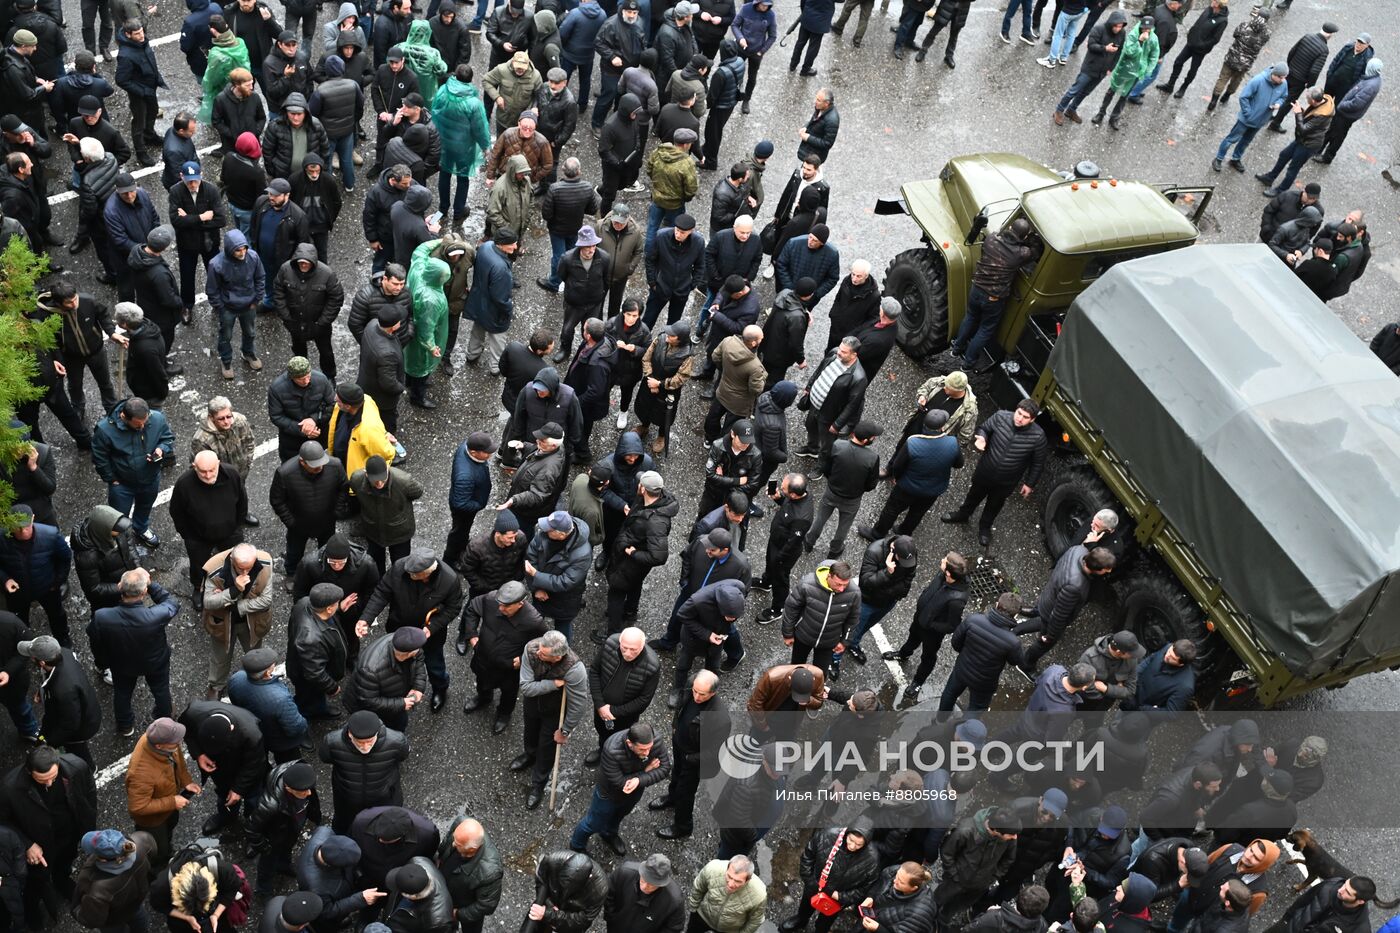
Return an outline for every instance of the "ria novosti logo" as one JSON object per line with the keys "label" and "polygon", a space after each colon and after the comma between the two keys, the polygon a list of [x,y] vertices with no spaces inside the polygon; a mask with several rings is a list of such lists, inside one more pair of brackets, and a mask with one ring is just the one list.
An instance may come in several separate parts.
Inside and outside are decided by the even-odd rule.
{"label": "ria novosti logo", "polygon": [[719,769],[728,777],[738,780],[746,780],[757,774],[762,765],[762,744],[749,733],[730,734],[720,748],[718,758]]}

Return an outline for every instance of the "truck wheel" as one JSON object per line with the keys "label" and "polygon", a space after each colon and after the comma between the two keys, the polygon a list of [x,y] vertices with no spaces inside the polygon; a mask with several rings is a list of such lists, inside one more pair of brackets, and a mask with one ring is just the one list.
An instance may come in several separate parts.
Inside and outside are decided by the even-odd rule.
{"label": "truck wheel", "polygon": [[1150,653],[1177,639],[1188,638],[1194,641],[1204,655],[1209,636],[1200,609],[1175,579],[1163,570],[1148,567],[1132,572],[1115,584],[1119,599],[1119,629],[1131,630]]}
{"label": "truck wheel", "polygon": [[1121,515],[1123,511],[1107,488],[1087,466],[1080,465],[1070,468],[1046,498],[1042,518],[1042,528],[1047,552],[1053,560],[1057,560],[1071,546],[1082,541],[1076,535],[1102,508],[1112,508]]}
{"label": "truck wheel", "polygon": [[912,359],[923,359],[945,348],[949,344],[948,323],[947,286],[942,258],[934,249],[920,248],[905,251],[897,255],[887,268],[884,294],[900,301],[902,312],[898,320],[898,344]]}

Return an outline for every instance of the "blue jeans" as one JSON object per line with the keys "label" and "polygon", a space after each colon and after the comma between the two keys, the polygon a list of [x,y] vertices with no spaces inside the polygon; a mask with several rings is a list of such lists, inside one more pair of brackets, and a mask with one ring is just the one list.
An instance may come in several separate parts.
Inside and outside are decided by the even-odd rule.
{"label": "blue jeans", "polygon": [[1187,908],[1189,897],[1189,891],[1182,891],[1179,895],[1176,903],[1167,925],[1167,933],[1183,933],[1196,918],[1195,914],[1190,913]]}
{"label": "blue jeans", "polygon": [[[1290,189],[1293,185],[1301,168],[1314,153],[1295,139],[1288,144],[1280,153],[1273,167],[1265,176],[1271,181],[1271,186],[1281,191]],[[1275,183],[1274,180],[1280,171],[1284,169],[1285,163],[1287,167],[1282,178]]]}
{"label": "blue jeans", "polygon": [[610,74],[607,70],[600,73],[600,86],[591,118],[591,123],[594,128],[601,128],[617,97],[617,89],[620,82],[620,74]]}
{"label": "blue jeans", "polygon": [[1129,871],[1142,853],[1150,846],[1151,841],[1145,832],[1141,828],[1131,847],[1130,852]]}
{"label": "blue jeans", "polygon": [[571,640],[573,618],[565,620],[547,619],[552,628],[560,632],[567,640]]}
{"label": "blue jeans", "polygon": [[373,250],[372,263],[372,275],[382,273],[388,262],[388,249]]}
{"label": "blue jeans", "polygon": [[217,352],[220,359],[226,366],[232,362],[232,348],[231,341],[234,324],[236,320],[241,330],[241,354],[246,357],[256,356],[255,340],[256,312],[254,305],[247,305],[240,309],[224,308],[219,312],[219,329],[217,341]]}
{"label": "blue jeans", "polygon": [[980,352],[996,333],[1005,305],[1005,297],[995,299],[978,286],[973,286],[969,293],[966,312],[951,350],[961,355],[965,367],[975,366]]}
{"label": "blue jeans", "polygon": [[583,850],[592,834],[598,834],[608,838],[616,835],[625,812],[620,805],[622,801],[606,799],[601,796],[599,791],[595,786],[588,810],[576,826],[570,838],[569,845],[572,849]]}
{"label": "blue jeans", "polygon": [[492,0],[477,0],[475,14],[473,19],[469,26],[469,29],[479,29],[491,11],[489,8],[492,7]]}
{"label": "blue jeans", "polygon": [[[137,684],[138,677],[113,671],[113,710],[115,723],[119,731],[132,727],[135,721],[132,705],[133,692]],[[149,671],[143,675],[154,700],[154,718],[170,717],[172,713],[172,704],[169,677],[169,668],[168,664],[157,670]]]}
{"label": "blue jeans", "polygon": [[1057,113],[1076,112],[1079,105],[1098,85],[1102,81],[1102,77],[1093,77],[1089,73],[1081,71],[1056,107]]}
{"label": "blue jeans", "polygon": [[649,245],[654,240],[657,232],[663,224],[671,224],[678,215],[684,210],[684,206],[674,209],[665,209],[654,203],[649,205],[646,234],[644,244]]}
{"label": "blue jeans", "polygon": [[1050,59],[1067,59],[1071,51],[1080,26],[1087,17],[1088,13],[1087,8],[1078,14],[1074,15],[1063,13],[1057,18],[1050,48]]}
{"label": "blue jeans", "polygon": [[[348,191],[354,188],[356,179],[353,160],[353,152],[356,140],[356,135],[353,129],[346,136],[336,139],[328,140],[332,155],[337,156],[345,188]],[[328,161],[325,167],[328,171],[331,167]]]}
{"label": "blue jeans", "polygon": [[1137,100],[1141,98],[1145,90],[1149,88],[1159,75],[1161,68],[1161,62],[1160,59],[1150,72],[1142,77],[1133,87],[1128,96],[1132,100]]}
{"label": "blue jeans", "polygon": [[[439,210],[447,217],[450,202],[452,211],[450,216],[455,217],[466,212],[471,180],[469,176],[456,176],[442,169],[439,173]],[[454,177],[457,182],[455,198],[451,197]]]}
{"label": "blue jeans", "polygon": [[561,62],[561,66],[567,77],[571,77],[576,69],[579,74],[579,90],[576,96],[580,113],[586,110],[589,98],[593,65],[593,57],[591,54],[587,61],[577,65],[565,58]]}
{"label": "blue jeans", "polygon": [[1237,119],[1231,130],[1220,144],[1216,156],[1217,161],[1225,159],[1227,150],[1233,145],[1234,149],[1231,161],[1241,161],[1243,155],[1260,128],[1247,126],[1243,121]]}
{"label": "blue jeans", "polygon": [[[876,607],[863,602],[861,608],[858,623],[845,642],[849,646],[860,647],[862,639],[869,630],[883,619],[893,607]],[[839,670],[842,658],[847,652],[835,654],[831,667],[835,670]]]}
{"label": "blue jeans", "polygon": [[1033,4],[1034,0],[1010,0],[1004,13],[1001,29],[1002,36],[1009,35],[1014,13],[1019,7],[1021,14],[1022,25],[1021,30],[1021,35],[1028,38],[1032,36],[1031,23]]}
{"label": "blue jeans", "polygon": [[906,5],[901,12],[896,36],[894,42],[894,48],[906,47],[915,48],[914,40],[918,30],[923,21],[923,14],[913,7]]}
{"label": "blue jeans", "polygon": [[234,221],[236,227],[246,238],[251,236],[251,224],[253,213],[251,210],[244,210],[229,203],[228,207]]}
{"label": "blue jeans", "polygon": [[149,527],[150,514],[160,487],[159,476],[149,483],[136,485],[125,482],[108,486],[108,505],[123,515],[131,514],[132,528],[139,533],[145,532]]}
{"label": "blue jeans", "polygon": [[557,289],[562,282],[558,276],[558,264],[566,251],[575,247],[577,242],[577,234],[565,236],[550,231],[549,236],[551,244],[552,254],[548,279],[550,285]]}
{"label": "blue jeans", "polygon": [[40,733],[40,728],[31,703],[27,696],[20,695],[8,699],[5,705],[11,719],[21,737],[36,736]]}
{"label": "blue jeans", "polygon": [[697,324],[695,330],[696,334],[703,334],[710,315],[710,309],[716,302],[718,295],[717,291],[713,290],[707,290],[706,296],[700,307],[700,311]]}
{"label": "blue jeans", "polygon": [[263,266],[265,281],[265,293],[262,304],[266,310],[273,307],[273,300],[276,274],[280,268],[270,259],[264,259],[260,256]]}

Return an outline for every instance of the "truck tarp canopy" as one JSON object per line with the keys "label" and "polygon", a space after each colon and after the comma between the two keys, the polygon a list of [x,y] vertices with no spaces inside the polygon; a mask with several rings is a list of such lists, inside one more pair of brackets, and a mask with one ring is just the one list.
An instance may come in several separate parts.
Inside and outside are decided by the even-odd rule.
{"label": "truck tarp canopy", "polygon": [[1116,265],[1075,301],[1050,358],[1050,368],[1067,395],[1077,402],[1186,541],[1192,545],[1251,623],[1255,638],[1300,677],[1370,663],[1400,647],[1400,585],[1388,585],[1400,571],[1400,381],[1263,245],[1214,245],[1175,250]]}

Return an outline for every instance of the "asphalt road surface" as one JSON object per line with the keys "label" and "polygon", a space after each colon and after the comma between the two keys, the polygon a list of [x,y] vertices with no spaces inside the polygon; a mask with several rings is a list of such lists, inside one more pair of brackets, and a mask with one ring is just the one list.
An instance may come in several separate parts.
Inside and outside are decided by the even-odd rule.
{"label": "asphalt road surface", "polygon": [[[1149,90],[1145,107],[1128,107],[1120,133],[1088,125],[1055,127],[1049,115],[1078,68],[1047,71],[1033,61],[1044,49],[1000,43],[993,0],[976,4],[961,38],[956,71],[947,70],[936,53],[923,65],[890,58],[888,28],[897,20],[898,0],[891,11],[876,10],[862,50],[829,35],[812,80],[785,72],[787,50],[775,48],[762,72],[751,115],[736,114],[729,125],[721,165],[738,159],[765,137],[778,146],[766,176],[770,209],[795,162],[796,138],[818,86],[832,87],[842,116],[841,134],[825,171],[832,188],[830,223],[845,269],[854,258],[869,258],[879,278],[895,253],[918,244],[918,230],[908,218],[874,217],[871,206],[907,180],[934,177],[949,156],[982,151],[1015,151],[1062,169],[1088,157],[1119,178],[1219,186],[1203,225],[1205,242],[1252,242],[1256,237],[1261,187],[1248,175],[1212,173],[1209,158],[1234,118],[1233,106],[1208,114],[1204,108],[1224,47],[1211,54],[1187,97],[1179,102]],[[492,737],[485,717],[464,718],[459,708],[473,688],[465,662],[449,652],[452,691],[442,715],[415,712],[409,733],[414,752],[404,775],[406,801],[445,825],[462,810],[483,819],[509,863],[504,899],[491,928],[515,929],[529,902],[534,855],[562,846],[586,806],[593,776],[580,762],[593,736],[587,727],[565,750],[558,813],[524,811],[526,781],[505,768],[520,747],[517,731]],[[1396,92],[1387,88],[1331,167],[1308,164],[1300,179],[1321,181],[1328,218],[1366,208],[1376,252],[1368,275],[1332,308],[1365,340],[1395,315],[1397,196],[1380,172],[1393,159]],[[212,352],[215,332],[207,305],[200,304],[192,327],[179,330],[176,352],[185,369],[166,407],[182,457],[207,398],[224,393],[248,416],[262,445],[250,484],[250,502],[263,523],[248,539],[277,555],[282,529],[266,503],[275,461],[275,436],[266,416],[266,386],[290,354],[284,330],[269,314],[259,318],[258,349],[268,368],[258,374],[236,364],[236,381],[224,382]],[[439,549],[445,538],[451,452],[471,429],[497,431],[498,383],[463,364],[454,380],[435,375],[429,392],[441,407],[430,414],[403,405],[399,435],[412,453],[407,468],[428,490],[419,506],[417,543]],[[1334,50],[1363,30],[1373,33],[1379,58],[1391,58],[1400,41],[1392,6],[1379,0],[1298,0],[1273,18],[1274,38],[1259,62],[1279,60],[1294,40],[1330,17],[1342,26]],[[1014,501],[1003,511],[987,561],[1024,594],[1036,594],[1049,572],[1038,523],[1045,482],[1029,502]],[[170,89],[162,93],[162,133],[178,110],[196,106],[198,89],[177,46],[182,4],[163,0],[146,27]],[[672,454],[659,468],[683,502],[675,541],[693,518],[702,475],[702,445],[694,432],[704,410],[689,393],[679,413]],[[1331,851],[1354,871],[1372,873],[1392,895],[1400,884],[1400,834],[1393,829],[1359,829],[1323,835]],[[550,253],[543,227],[534,226],[523,239],[514,338],[560,319],[559,301],[534,287]],[[60,471],[57,505],[66,531],[104,497],[103,485],[47,414],[44,434],[57,445]],[[687,845],[661,843],[651,832],[666,821],[640,807],[622,827],[635,852],[666,851],[685,881],[714,853],[714,835],[704,823]],[[867,414],[897,432],[925,371],[896,352],[868,394]],[[188,607],[171,626],[175,708],[203,693],[206,639]],[[722,681],[722,698],[738,709],[761,671],[788,658],[777,628],[744,624],[748,658]],[[349,294],[369,275],[369,255],[357,222],[367,177],[348,199],[331,243],[332,264]],[[872,663],[845,666],[841,687],[872,687],[889,697],[904,679],[877,658],[884,641],[903,639],[913,599],[899,606],[865,644]],[[1400,710],[1395,674],[1382,674],[1298,702],[1303,709]],[[103,824],[128,827],[121,776],[132,741],[105,733],[96,740]],[[764,845],[764,877],[771,881],[772,921],[791,913],[798,839],[778,834]],[[167,543],[150,560],[157,578],[187,602],[184,559],[163,503],[152,525]],[[915,536],[926,568],[949,547],[977,554],[974,531],[928,520]],[[642,625],[659,635],[675,595],[676,563],[652,573],[642,606]],[[1113,623],[1110,603],[1092,604],[1051,659],[1068,661]],[[68,167],[61,151],[51,163],[56,229],[66,240],[74,232],[76,201],[60,192]],[[90,250],[75,258],[58,249],[55,254],[83,284],[111,302],[115,295],[92,279],[99,268]],[[1265,169],[1288,138],[1264,132],[1246,156],[1251,172]],[[594,579],[577,630],[584,633],[598,621],[605,603],[603,583]],[[586,177],[597,179],[597,155],[585,129],[565,151],[582,158]],[[1025,697],[1025,682],[1008,674],[996,708],[1017,709]],[[289,599],[279,589],[271,645],[283,648]],[[340,323],[335,342],[342,372],[353,372],[355,349]],[[486,189],[474,185],[467,233],[479,236]],[[203,799],[185,813],[180,836],[190,838],[212,805]],[[704,222],[716,174],[705,174],[691,211]],[[167,207],[157,168],[140,173],[162,216]],[[609,417],[595,427],[594,450],[609,450],[617,437]],[[80,45],[78,3],[66,2],[69,46]],[[126,99],[121,92],[110,100],[115,121],[127,133]],[[946,651],[924,695],[935,694],[953,659]],[[759,521],[748,551],[759,565],[767,531]],[[669,734],[669,715],[659,698],[647,719]],[[820,311],[808,342],[815,355],[828,329]],[[1385,736],[1330,735],[1331,742],[1373,742]],[[1373,775],[1333,773],[1333,783],[1374,780]],[[142,728],[150,710],[142,688],[135,703]],[[486,45],[475,38],[474,65],[484,69]],[[966,469],[946,497],[953,503],[966,487]],[[75,632],[81,633],[87,610],[74,600]],[[868,521],[884,499],[878,492],[861,514]],[[218,138],[201,126],[198,144],[211,148]],[[779,24],[785,30],[795,12],[780,3]],[[88,421],[97,421],[96,392],[89,392]],[[19,758],[11,742],[2,755],[7,768]],[[882,458],[891,454],[895,436],[878,442]],[[646,195],[631,195],[627,203],[645,210]],[[217,161],[206,158],[206,172],[217,179]],[[767,606],[760,595],[749,601],[754,612]],[[1287,901],[1276,895],[1269,918]],[[585,659],[593,646],[580,638]],[[803,433],[794,419],[793,442]]]}

